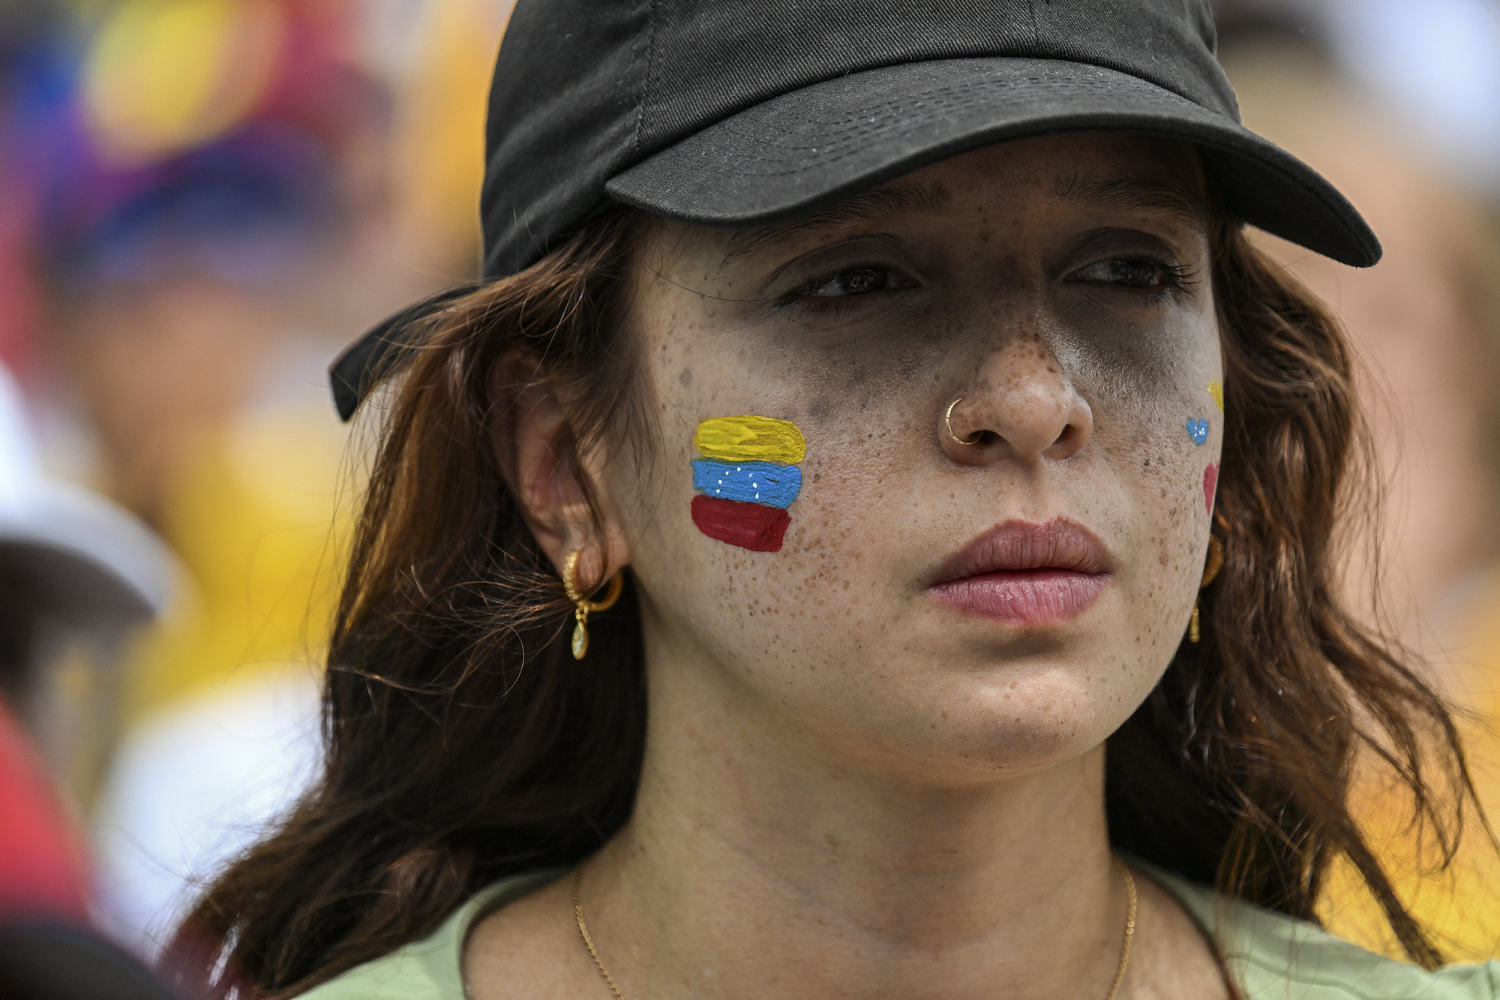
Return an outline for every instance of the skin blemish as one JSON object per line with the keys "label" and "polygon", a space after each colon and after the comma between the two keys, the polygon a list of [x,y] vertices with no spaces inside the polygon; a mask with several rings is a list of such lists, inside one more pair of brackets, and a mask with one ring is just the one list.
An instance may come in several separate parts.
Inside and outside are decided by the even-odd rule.
{"label": "skin blemish", "polygon": [[1207,442],[1209,435],[1209,425],[1206,418],[1188,418],[1185,425],[1188,434],[1195,444],[1201,446]]}
{"label": "skin blemish", "polygon": [[1214,400],[1217,408],[1220,413],[1224,413],[1223,391],[1221,382],[1217,380],[1212,380],[1207,386],[1207,390]]}
{"label": "skin blemish", "polygon": [[679,385],[685,388],[690,387],[693,382],[693,374],[690,368],[684,368],[680,373],[678,377]]}
{"label": "skin blemish", "polygon": [[761,416],[747,415],[708,419],[698,425],[693,444],[702,457],[692,462],[694,488],[698,493],[691,502],[691,518],[702,534],[727,544],[759,552],[779,552],[791,519],[786,509],[800,493],[803,478],[797,464],[805,458],[806,440],[795,423]]}

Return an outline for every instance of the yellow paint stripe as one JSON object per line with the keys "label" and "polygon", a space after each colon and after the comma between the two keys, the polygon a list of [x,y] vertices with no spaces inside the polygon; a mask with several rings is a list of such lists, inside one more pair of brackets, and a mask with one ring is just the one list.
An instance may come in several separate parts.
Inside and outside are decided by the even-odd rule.
{"label": "yellow paint stripe", "polygon": [[806,442],[799,428],[792,422],[760,416],[747,415],[709,419],[699,424],[693,441],[698,451],[705,458],[732,461],[767,461],[795,464],[802,462],[806,451]]}

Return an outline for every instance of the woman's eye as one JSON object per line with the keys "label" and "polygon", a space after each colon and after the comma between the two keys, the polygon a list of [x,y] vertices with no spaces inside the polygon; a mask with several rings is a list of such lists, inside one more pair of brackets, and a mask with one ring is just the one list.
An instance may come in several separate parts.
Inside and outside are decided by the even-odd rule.
{"label": "woman's eye", "polygon": [[797,288],[787,298],[794,300],[842,298],[859,296],[892,289],[899,286],[890,268],[873,265],[861,265],[842,270],[833,274],[820,277]]}
{"label": "woman's eye", "polygon": [[1073,280],[1091,283],[1098,283],[1155,293],[1162,293],[1186,288],[1192,281],[1192,269],[1173,262],[1151,258],[1110,258],[1090,264],[1074,273]]}

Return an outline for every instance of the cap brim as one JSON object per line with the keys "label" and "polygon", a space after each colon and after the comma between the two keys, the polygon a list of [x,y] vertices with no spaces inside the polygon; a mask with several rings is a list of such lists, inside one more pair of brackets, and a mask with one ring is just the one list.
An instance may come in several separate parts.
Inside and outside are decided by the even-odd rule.
{"label": "cap brim", "polygon": [[389,317],[369,330],[352,343],[332,363],[329,369],[330,385],[337,411],[344,422],[351,419],[361,403],[382,380],[397,370],[420,344],[426,332],[425,323],[452,301],[471,292],[478,286],[472,283],[445,290],[420,301]]}
{"label": "cap brim", "polygon": [[1135,76],[1097,66],[1058,60],[995,57],[898,64],[832,79],[781,95],[722,120],[645,159],[609,180],[605,191],[615,200],[670,218],[713,226],[768,222],[956,154],[1006,139],[1077,130],[1123,130],[1192,142],[1201,149],[1207,171],[1221,189],[1231,211],[1246,222],[1355,267],[1373,265],[1381,255],[1380,243],[1356,210],[1330,183],[1301,161],[1227,117]]}

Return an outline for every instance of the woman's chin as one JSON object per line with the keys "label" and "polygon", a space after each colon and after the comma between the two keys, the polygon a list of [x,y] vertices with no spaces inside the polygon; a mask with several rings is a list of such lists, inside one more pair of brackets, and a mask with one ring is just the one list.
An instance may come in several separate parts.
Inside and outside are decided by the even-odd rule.
{"label": "woman's chin", "polygon": [[[865,750],[878,768],[904,774],[912,779],[939,785],[968,786],[1036,773],[1082,759],[1099,748],[1129,715],[1134,704],[1123,691],[1104,692],[1075,676],[1057,672],[968,686],[967,692],[944,692],[949,696],[909,702],[902,708],[869,706],[873,717],[881,718],[878,728],[863,727]],[[895,719],[903,717],[903,724],[893,725]]]}

